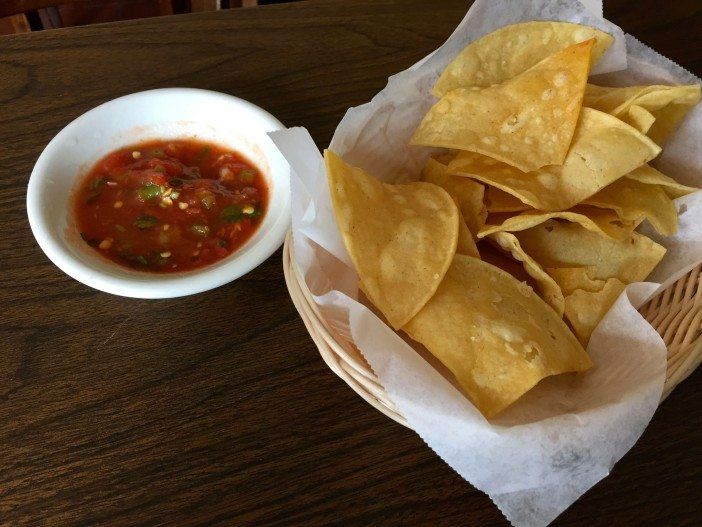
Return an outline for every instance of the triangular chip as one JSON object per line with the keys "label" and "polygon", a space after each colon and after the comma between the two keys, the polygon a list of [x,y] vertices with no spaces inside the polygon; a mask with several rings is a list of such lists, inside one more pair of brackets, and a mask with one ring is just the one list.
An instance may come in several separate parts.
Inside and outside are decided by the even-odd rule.
{"label": "triangular chip", "polygon": [[513,403],[545,377],[569,371],[583,371],[592,366],[591,360],[560,317],[525,284],[516,280],[509,274],[481,260],[457,255],[435,294],[416,316],[402,328],[412,338],[422,344],[452,372],[461,388],[469,395],[476,406],[486,417],[492,417]]}
{"label": "triangular chip", "polygon": [[675,234],[678,225],[676,208],[673,202],[660,185],[642,183],[631,178],[625,177],[615,181],[583,202],[587,204],[615,211],[622,222],[640,223],[643,219],[647,219],[658,232],[665,236]]}
{"label": "triangular chip", "polygon": [[488,213],[520,212],[533,208],[524,203],[516,197],[498,188],[488,186],[485,192],[485,202]]}
{"label": "triangular chip", "polygon": [[484,225],[487,213],[483,200],[485,187],[481,184],[463,177],[448,175],[446,166],[435,159],[429,157],[421,175],[421,180],[437,185],[445,189],[457,202],[467,226],[474,237],[480,228]]}
{"label": "triangular chip", "polygon": [[570,323],[576,335],[583,346],[587,345],[594,330],[625,288],[627,286],[615,277],[606,280],[601,290],[593,292],[578,289],[565,298],[565,316]]}
{"label": "triangular chip", "polygon": [[650,138],[660,145],[680,123],[688,111],[700,101],[700,85],[669,86],[659,85],[620,87],[604,87],[593,85],[588,85],[585,94],[584,105],[593,108],[606,112],[618,117],[625,115],[633,105],[647,110],[655,119],[647,133]]}
{"label": "triangular chip", "polygon": [[586,266],[584,267],[558,268],[544,268],[545,272],[550,275],[559,286],[564,295],[569,295],[576,290],[582,290],[590,292],[596,292],[601,290],[605,284],[605,280],[594,278],[597,274],[597,268],[592,266]]}
{"label": "triangular chip", "polygon": [[590,51],[594,41],[589,40],[557,52],[515,77],[497,86],[486,88],[459,88],[448,93],[430,109],[411,139],[411,144],[461,149],[486,155],[526,172],[548,165],[562,164],[568,151],[580,110],[589,67]]}
{"label": "triangular chip", "polygon": [[636,129],[643,134],[647,134],[654,123],[656,119],[649,111],[637,105],[632,105],[625,113],[619,116],[620,119]]}
{"label": "triangular chip", "polygon": [[584,205],[579,205],[567,211],[557,212],[546,212],[531,210],[509,217],[499,224],[487,224],[478,232],[478,237],[482,238],[490,234],[498,232],[516,232],[528,229],[551,219],[560,219],[577,223],[591,231],[620,240],[629,237],[638,223],[634,221],[623,221],[618,213]]}
{"label": "triangular chip", "polygon": [[455,199],[459,215],[459,226],[456,251],[457,254],[480,258],[480,254],[476,245],[473,235],[468,228],[458,203]]}
{"label": "triangular chip", "polygon": [[544,268],[593,267],[592,279],[600,279],[617,278],[626,284],[644,280],[659,262],[666,252],[665,248],[645,236],[635,232],[628,238],[620,241],[589,231],[578,224],[550,220],[533,228],[515,233],[523,250]]}
{"label": "triangular chip", "polygon": [[541,298],[554,309],[557,314],[562,317],[564,313],[564,297],[560,288],[551,276],[545,272],[541,266],[522,249],[517,238],[513,234],[506,232],[496,232],[488,236],[490,240],[493,240],[500,248],[509,253],[516,260],[521,263],[526,273],[534,280],[540,293]]}
{"label": "triangular chip", "polygon": [[593,66],[613,42],[613,37],[596,28],[567,22],[533,21],[505,26],[469,44],[445,69],[431,92],[437,97],[441,97],[454,89],[474,86],[485,87],[501,83],[516,76],[549,56],[567,47],[593,38],[596,40],[592,52],[592,64]]}
{"label": "triangular chip", "polygon": [[568,209],[584,200],[617,179],[657,156],[661,149],[653,141],[622,121],[605,113],[583,107],[570,150],[562,166],[550,166],[525,174],[511,166],[471,152],[461,152],[449,165],[450,173],[473,178],[512,194],[521,201],[536,209],[548,211],[560,211]]}
{"label": "triangular chip", "polygon": [[649,165],[642,165],[626,175],[627,178],[643,183],[654,185],[660,185],[670,198],[677,198],[700,190],[694,187],[690,187],[677,182],[672,178],[662,173]]}
{"label": "triangular chip", "polygon": [[449,194],[438,186],[422,182],[399,185],[384,184],[361,170],[347,164],[333,152],[325,150],[325,159],[328,179],[336,220],[346,247],[359,275],[365,293],[393,327],[399,328],[413,317],[435,292],[448,268],[456,251],[459,223],[458,209]]}
{"label": "triangular chip", "polygon": [[627,285],[617,278],[599,279],[593,278],[597,273],[597,269],[593,267],[582,267],[580,268],[550,268],[544,269],[558,285],[565,296],[564,304],[565,308],[564,313],[581,343],[586,347],[593,331]]}

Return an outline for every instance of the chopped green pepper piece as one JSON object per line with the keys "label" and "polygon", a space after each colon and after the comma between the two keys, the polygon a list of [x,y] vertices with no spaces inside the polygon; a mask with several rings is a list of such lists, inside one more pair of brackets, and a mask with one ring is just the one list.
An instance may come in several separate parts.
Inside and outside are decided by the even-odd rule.
{"label": "chopped green pepper piece", "polygon": [[126,228],[119,224],[115,224],[115,229],[119,231],[120,232],[126,232]]}
{"label": "chopped green pepper piece", "polygon": [[214,206],[216,199],[214,194],[210,191],[204,190],[201,195],[200,200],[203,206],[206,210],[210,210]]}
{"label": "chopped green pepper piece", "polygon": [[106,182],[106,178],[104,177],[99,177],[91,182],[90,187],[91,190],[96,190],[101,188]]}
{"label": "chopped green pepper piece", "polygon": [[136,262],[137,261],[143,265],[148,265],[148,262],[146,258],[142,255],[138,255],[136,258]]}
{"label": "chopped green pepper piece", "polygon": [[166,155],[163,149],[154,149],[152,152],[152,156],[156,158],[162,159],[166,157]]}
{"label": "chopped green pepper piece", "polygon": [[161,194],[161,186],[154,184],[146,184],[138,189],[138,194],[141,200],[146,201],[150,200],[157,197]]}
{"label": "chopped green pepper piece", "polygon": [[244,169],[239,173],[239,177],[243,182],[247,182],[248,183],[253,182],[255,174],[256,173],[252,170],[248,169]]}
{"label": "chopped green pepper piece", "polygon": [[150,215],[142,215],[135,219],[134,224],[136,227],[142,230],[155,227],[159,220],[155,217]]}
{"label": "chopped green pepper piece", "polygon": [[209,235],[210,230],[209,226],[196,224],[190,226],[189,229],[193,234],[200,236],[205,237]]}
{"label": "chopped green pepper piece", "polygon": [[220,217],[221,220],[230,223],[234,223],[242,219],[243,215],[242,210],[240,206],[235,204],[231,204],[221,210]]}
{"label": "chopped green pepper piece", "polygon": [[106,182],[106,177],[101,177],[92,181],[89,188],[90,188],[91,192],[86,198],[85,203],[90,204],[94,203],[98,197],[99,197]]}

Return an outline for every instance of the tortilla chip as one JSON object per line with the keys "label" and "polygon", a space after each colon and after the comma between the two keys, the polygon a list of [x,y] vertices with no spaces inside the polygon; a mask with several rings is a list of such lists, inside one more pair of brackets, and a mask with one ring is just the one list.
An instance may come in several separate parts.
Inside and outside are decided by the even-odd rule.
{"label": "tortilla chip", "polygon": [[481,184],[463,177],[448,175],[446,166],[435,159],[429,158],[421,174],[421,180],[437,185],[445,189],[455,200],[471,233],[474,237],[484,224],[487,214],[483,199],[485,187]]}
{"label": "tortilla chip", "polygon": [[358,272],[364,291],[393,327],[399,328],[413,317],[435,292],[448,268],[456,251],[459,223],[458,211],[450,195],[438,186],[423,182],[398,185],[385,184],[367,174],[361,169],[350,166],[329,149],[324,152],[330,191],[336,219],[348,253]]}
{"label": "tortilla chip", "polygon": [[626,284],[644,280],[660,261],[666,252],[665,248],[646,237],[635,232],[625,240],[615,240],[590,231],[575,223],[559,222],[550,220],[535,227],[515,234],[525,252],[544,268],[593,267],[592,278],[604,280],[615,277]]}
{"label": "tortilla chip", "polygon": [[605,284],[605,280],[593,278],[597,273],[597,268],[593,266],[584,266],[586,267],[562,268],[544,268],[545,272],[550,275],[559,286],[564,295],[570,295],[576,290],[582,290],[590,292],[596,292],[601,290]]}
{"label": "tortilla chip", "polygon": [[447,151],[439,154],[432,155],[431,158],[443,165],[448,165],[456,156],[457,152],[452,150]]}
{"label": "tortilla chip", "polygon": [[672,178],[663,174],[654,168],[648,165],[643,165],[629,173],[624,177],[643,183],[653,185],[660,185],[670,198],[674,199],[697,191],[700,189],[694,187],[690,187],[677,182]]}
{"label": "tortilla chip", "polygon": [[536,209],[547,211],[562,211],[568,209],[594,194],[599,190],[658,155],[661,149],[655,143],[632,127],[605,113],[583,107],[570,150],[562,166],[550,166],[525,174],[508,165],[471,152],[461,152],[448,166],[450,173],[473,178],[509,193]]}
{"label": "tortilla chip", "polygon": [[432,94],[439,98],[455,89],[474,86],[486,87],[501,83],[516,76],[551,55],[567,47],[593,38],[596,40],[592,50],[591,65],[595,64],[613,42],[613,37],[595,28],[566,22],[535,21],[505,26],[469,44],[445,69],[432,90]]}
{"label": "tortilla chip", "polygon": [[528,70],[498,86],[486,88],[459,88],[448,93],[430,109],[412,137],[410,144],[460,149],[480,153],[504,162],[525,172],[548,165],[561,164],[565,158],[576,126],[588,73],[590,53],[594,40],[589,40],[562,50],[546,58]]}
{"label": "tortilla chip", "polygon": [[578,339],[584,347],[586,347],[594,330],[625,288],[627,286],[616,278],[611,278],[605,281],[601,290],[591,292],[578,289],[565,298],[565,316],[570,323]]}
{"label": "tortilla chip", "polygon": [[586,347],[593,331],[627,285],[616,278],[610,278],[606,280],[592,278],[597,272],[596,267],[583,267],[581,268],[548,268],[544,270],[556,281],[565,296],[565,308],[564,313],[581,343]]}
{"label": "tortilla chip", "polygon": [[569,371],[583,371],[592,366],[592,362],[575,337],[554,311],[537,296],[529,286],[516,280],[507,273],[478,259],[457,255],[435,294],[420,311],[403,329],[410,337],[422,344],[454,374],[459,385],[471,398],[476,407],[487,417],[492,417],[513,403],[545,377]]}
{"label": "tortilla chip", "polygon": [[541,298],[554,309],[554,310],[561,318],[564,313],[564,296],[559,286],[550,275],[546,273],[542,267],[522,249],[517,239],[513,234],[506,232],[496,232],[489,235],[490,239],[495,241],[502,249],[510,253],[514,259],[521,263],[527,274],[532,277],[540,293]]}
{"label": "tortilla chip", "polygon": [[498,232],[516,232],[528,229],[551,219],[560,219],[577,223],[591,231],[620,240],[629,237],[638,223],[631,221],[625,221],[616,213],[583,205],[561,212],[545,212],[533,210],[526,211],[506,219],[501,224],[488,224],[483,227],[478,234],[479,238]]}
{"label": "tortilla chip", "polygon": [[620,119],[636,129],[643,134],[647,134],[656,119],[649,111],[637,105],[632,105],[625,113],[620,116]]}
{"label": "tortilla chip", "polygon": [[480,253],[482,260],[508,273],[520,282],[524,282],[534,289],[539,289],[538,283],[526,272],[522,263],[512,258],[510,253],[501,249],[495,241],[488,238],[479,241],[476,245]]}
{"label": "tortilla chip", "polygon": [[700,101],[700,85],[671,86],[661,85],[618,87],[604,87],[588,84],[583,105],[609,113],[614,116],[619,117],[627,113],[632,106],[636,105],[648,111],[655,119],[647,134],[651,139],[660,144],[675,130],[689,110]]}
{"label": "tortilla chip", "polygon": [[488,213],[519,212],[531,209],[531,207],[521,201],[516,197],[495,187],[488,186],[485,192],[485,202]]}
{"label": "tortilla chip", "polygon": [[642,183],[628,177],[624,177],[612,183],[583,202],[587,204],[615,211],[622,222],[640,223],[643,219],[647,219],[656,230],[656,231],[665,236],[676,234],[678,224],[677,211],[673,202],[660,185]]}
{"label": "tortilla chip", "polygon": [[456,204],[459,215],[459,225],[456,252],[458,254],[479,258],[481,257],[472,234],[467,226],[457,201]]}

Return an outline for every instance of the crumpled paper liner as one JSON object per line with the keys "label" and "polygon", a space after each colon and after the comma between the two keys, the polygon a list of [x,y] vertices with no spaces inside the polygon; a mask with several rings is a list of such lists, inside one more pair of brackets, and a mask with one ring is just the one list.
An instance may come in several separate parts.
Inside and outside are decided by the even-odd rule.
{"label": "crumpled paper liner", "polygon": [[[514,526],[545,526],[603,477],[636,442],[657,408],[665,379],[666,349],[661,338],[636,310],[663,284],[667,286],[702,259],[702,192],[676,200],[681,210],[679,234],[658,241],[667,247],[669,253],[648,282],[629,285],[592,335],[588,351],[597,366],[585,374],[550,377],[489,423],[458,390],[403,339],[358,301],[357,275],[348,258],[333,215],[322,158],[308,133],[299,127],[270,134],[291,165],[294,257],[323,316],[335,326],[347,329],[398,409],[431,449],[475,487],[487,493]],[[430,149],[407,146],[410,135],[434,101],[429,90],[444,67],[468,43],[504,25],[521,21],[545,19],[577,22],[601,28],[617,38],[594,72],[599,83],[693,83],[699,79],[602,18],[602,3],[595,0],[478,0],[445,44],[412,67],[390,78],[387,87],[366,104],[349,110],[337,128],[329,147],[348,161],[389,182],[416,180]],[[702,108],[697,107],[669,141],[657,166],[686,184],[702,186],[702,156],[699,151],[702,122]]]}

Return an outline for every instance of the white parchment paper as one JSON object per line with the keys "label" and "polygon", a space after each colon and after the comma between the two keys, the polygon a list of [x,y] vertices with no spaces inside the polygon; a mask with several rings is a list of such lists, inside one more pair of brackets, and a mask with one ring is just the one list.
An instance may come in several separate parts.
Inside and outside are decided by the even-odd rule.
{"label": "white parchment paper", "polygon": [[[292,174],[294,256],[324,317],[336,328],[351,335],[401,413],[425,442],[467,481],[487,493],[514,526],[545,526],[610,471],[614,464],[633,446],[650,420],[660,400],[666,366],[666,348],[660,337],[636,310],[664,282],[669,283],[702,259],[702,192],[677,200],[682,211],[679,234],[659,241],[668,248],[668,254],[652,277],[656,282],[630,284],[594,332],[587,350],[597,366],[583,375],[548,378],[496,419],[488,422],[459,391],[404,340],[358,301],[357,276],[346,253],[333,215],[322,157],[306,130],[295,128],[270,134],[290,163]],[[692,83],[700,80],[602,18],[602,3],[594,0],[477,0],[445,45],[412,67],[390,78],[387,87],[367,104],[349,110],[335,132],[330,148],[350,162],[385,180],[397,182],[417,179],[421,167],[431,150],[407,146],[408,139],[434,100],[429,90],[442,70],[467,44],[504,25],[522,21],[546,19],[576,22],[596,26],[615,36],[616,42],[593,71],[599,83]],[[658,166],[687,184],[702,186],[702,156],[698,150],[702,129],[702,108],[695,109],[666,147]]]}

